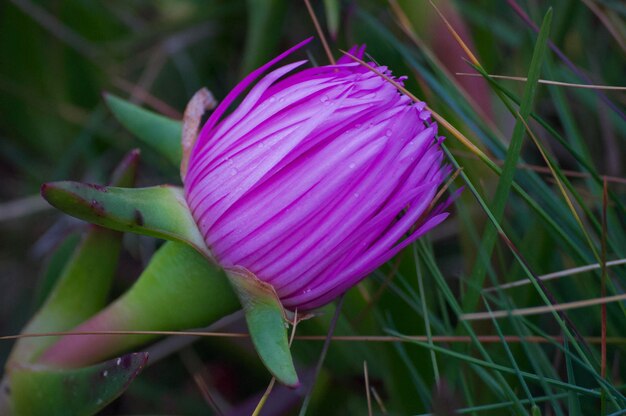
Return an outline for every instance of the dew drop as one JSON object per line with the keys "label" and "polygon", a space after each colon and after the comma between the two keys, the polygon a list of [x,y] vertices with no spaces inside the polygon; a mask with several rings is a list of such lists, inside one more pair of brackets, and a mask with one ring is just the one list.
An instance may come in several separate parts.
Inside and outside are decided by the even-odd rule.
{"label": "dew drop", "polygon": [[357,192],[353,194],[354,198],[357,198],[361,195]]}
{"label": "dew drop", "polygon": [[391,129],[387,129],[385,132],[385,134],[387,137],[391,137],[392,135],[392,131]]}
{"label": "dew drop", "polygon": [[352,169],[354,169],[356,165],[353,161],[352,163],[349,164],[349,168]]}
{"label": "dew drop", "polygon": [[269,98],[269,102],[272,103],[276,101],[276,98],[273,96]]}
{"label": "dew drop", "polygon": [[108,375],[108,371],[106,370],[105,369],[102,373],[103,378],[104,377],[107,377]]}
{"label": "dew drop", "polygon": [[323,103],[327,103],[329,99],[330,98],[326,95],[325,95],[321,97],[320,100]]}
{"label": "dew drop", "polygon": [[232,168],[230,172],[232,176],[235,176],[238,172],[239,171],[235,168]]}
{"label": "dew drop", "polygon": [[281,103],[285,101],[285,99],[284,98],[280,98],[278,101]]}

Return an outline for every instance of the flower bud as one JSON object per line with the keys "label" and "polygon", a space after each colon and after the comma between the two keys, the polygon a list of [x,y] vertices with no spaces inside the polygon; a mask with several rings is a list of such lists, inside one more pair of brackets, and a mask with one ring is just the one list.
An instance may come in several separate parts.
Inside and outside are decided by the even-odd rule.
{"label": "flower bud", "polygon": [[[223,269],[243,267],[274,287],[284,306],[290,309],[308,310],[327,304],[447,217],[443,205],[432,209],[432,202],[449,169],[441,165],[443,156],[437,131],[424,102],[416,103],[379,75],[344,56],[334,65],[300,69],[306,61],[295,62],[276,69],[260,79],[231,114],[223,116],[229,105],[260,75],[295,48],[291,49],[247,77],[228,95],[205,124],[191,153],[185,185],[187,203],[209,249]],[[377,70],[393,78],[388,68],[371,63]],[[350,50],[356,56],[363,57],[364,47]],[[402,85],[404,76],[394,80]]]}

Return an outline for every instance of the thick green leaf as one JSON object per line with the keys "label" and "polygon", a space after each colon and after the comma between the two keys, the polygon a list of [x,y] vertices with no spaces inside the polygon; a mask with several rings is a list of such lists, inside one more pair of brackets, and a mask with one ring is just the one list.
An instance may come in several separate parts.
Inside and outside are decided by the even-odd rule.
{"label": "thick green leaf", "polygon": [[[104,331],[174,331],[205,326],[239,309],[240,305],[222,270],[210,264],[202,255],[187,245],[168,241],[159,249],[135,284],[120,298],[89,320],[72,330],[81,332]],[[64,336],[41,356],[40,362],[65,367],[71,367],[87,365],[110,357],[154,339],[156,335],[101,335]]]}
{"label": "thick green leaf", "polygon": [[148,353],[133,353],[89,367],[77,369],[54,369],[38,366],[26,366],[14,368],[11,374],[11,380],[9,397],[12,404],[10,414],[36,416],[91,415],[96,413],[120,395],[143,369],[148,359]]}
{"label": "thick green leaf", "polygon": [[118,121],[132,133],[136,136],[168,159],[173,165],[179,167],[182,155],[181,143],[182,125],[180,121],[174,120],[145,109],[111,94],[106,93],[104,97],[107,104]]}
{"label": "thick green leaf", "polygon": [[244,269],[229,269],[227,273],[231,283],[240,300],[243,307],[249,331],[256,350],[266,367],[278,381],[288,386],[294,387],[299,384],[298,377],[293,364],[287,336],[285,316],[285,312],[276,293],[271,286],[259,280],[251,273]]}
{"label": "thick green leaf", "polygon": [[50,204],[72,216],[115,230],[131,232],[187,243],[210,258],[211,255],[189,211],[181,188],[166,185],[153,187],[132,189],[128,188],[107,187],[68,181],[45,183],[41,190],[43,196]]}
{"label": "thick green leaf", "polygon": [[57,245],[56,249],[51,253],[46,263],[42,274],[37,283],[36,294],[34,297],[34,305],[33,310],[38,310],[45,302],[61,277],[68,262],[74,253],[81,240],[81,233],[70,233],[63,241]]}
{"label": "thick green leaf", "polygon": [[[121,233],[94,226],[85,236],[66,266],[54,289],[42,307],[21,332],[26,333],[36,333],[68,330],[97,313],[106,303],[112,280],[116,270],[121,244]],[[40,338],[22,338],[15,345],[9,359],[9,365],[14,362],[21,363],[30,362],[55,341],[55,337],[44,337]]]}
{"label": "thick green leaf", "polygon": [[[40,309],[22,331],[24,333],[52,332],[70,329],[97,313],[106,303],[117,266],[121,243],[122,233],[98,227],[90,227],[55,280],[54,285]],[[55,341],[53,337],[23,338],[16,343],[8,360],[9,366],[14,362],[23,363],[30,362]],[[112,175],[111,183],[120,186],[130,186],[134,184],[139,156],[139,152],[133,149],[119,164]]]}

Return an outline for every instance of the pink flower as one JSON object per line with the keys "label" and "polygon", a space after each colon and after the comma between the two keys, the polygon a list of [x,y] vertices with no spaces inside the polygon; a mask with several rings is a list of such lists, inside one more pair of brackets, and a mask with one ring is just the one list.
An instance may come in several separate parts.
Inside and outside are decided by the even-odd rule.
{"label": "pink flower", "polygon": [[[442,166],[443,155],[437,135],[437,125],[431,122],[424,103],[414,103],[383,78],[345,57],[332,65],[295,70],[307,61],[300,61],[283,66],[262,77],[229,116],[222,117],[229,106],[249,85],[270,67],[303,45],[306,41],[284,53],[252,73],[236,86],[214,112],[203,128],[190,158],[185,184],[187,202],[208,247],[223,268],[243,267],[274,287],[285,308],[305,310],[323,306],[354,285],[409,244],[444,220],[443,206],[428,210],[438,189],[449,170]],[[362,57],[365,50],[361,47],[352,49],[353,54]],[[373,65],[380,71],[391,76],[387,67]],[[404,77],[394,79],[402,84]]]}

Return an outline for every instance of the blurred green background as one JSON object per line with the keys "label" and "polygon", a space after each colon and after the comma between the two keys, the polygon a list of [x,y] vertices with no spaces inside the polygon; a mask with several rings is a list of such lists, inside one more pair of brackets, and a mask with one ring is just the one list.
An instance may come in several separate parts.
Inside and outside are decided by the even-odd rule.
{"label": "blurred green background", "polygon": [[[304,2],[283,0],[214,1],[168,0],[149,1],[11,0],[0,3],[0,253],[0,334],[18,333],[46,291],[46,277],[51,253],[85,225],[54,211],[37,195],[42,182],[65,179],[104,183],[112,168],[131,147],[143,150],[138,186],[180,182],[176,167],[122,128],[103,103],[102,93],[107,91],[172,118],[179,118],[193,93],[206,85],[219,101],[247,73],[302,39],[314,35],[318,38],[300,54],[319,66],[328,62]],[[525,265],[538,275],[600,261],[624,259],[626,253],[624,144],[626,139],[625,90],[597,90],[539,85],[532,107],[538,118],[529,125],[549,154],[581,221],[577,221],[533,142],[526,135],[514,183],[527,192],[527,198],[515,192],[505,195],[506,209],[500,224],[526,263],[519,262],[503,242],[481,256],[488,218],[468,187],[456,203],[452,218],[348,295],[336,332],[343,335],[425,334],[428,327],[435,336],[490,335],[563,335],[562,329],[550,314],[460,325],[458,311],[486,310],[482,300],[467,301],[482,283],[474,262],[483,264],[489,285],[526,278]],[[308,414],[368,414],[363,365],[367,361],[374,414],[452,414],[454,408],[472,414],[525,414],[534,408],[542,414],[600,414],[603,400],[570,387],[599,388],[600,348],[597,340],[577,341],[589,360],[582,362],[572,346],[561,342],[481,342],[437,343],[457,357],[408,343],[332,342],[312,397]],[[476,72],[428,1],[325,0],[311,2],[336,58],[353,44],[366,42],[370,56],[399,75],[408,74],[407,88],[425,101],[500,165],[514,135],[515,118],[504,104],[521,100],[525,83],[498,80],[496,85],[457,72]],[[541,78],[573,83],[626,86],[626,8],[621,1],[598,0],[445,1],[436,3],[490,74],[526,77],[538,36],[518,12],[526,13],[530,22],[540,25],[549,7],[554,7],[549,39],[554,47],[541,59]],[[270,379],[246,341],[207,339],[154,363],[103,414],[206,414],[212,411],[193,377],[202,377],[224,414],[250,414]],[[497,196],[498,176],[442,128],[451,151],[488,208]],[[624,393],[624,302],[608,305],[607,336],[616,338],[607,345],[607,383]],[[159,242],[149,238],[126,236],[115,291],[118,295],[136,278]],[[555,303],[601,297],[601,274],[598,270],[546,283]],[[535,289],[528,285],[518,289],[484,294],[492,309],[516,309],[544,304]],[[307,386],[295,391],[275,389],[261,414],[298,414]],[[602,323],[598,306],[569,311],[567,325],[582,336],[599,336]],[[311,381],[322,341],[295,341],[294,350],[302,378]],[[298,333],[324,335],[334,308],[330,305],[320,317],[303,323]],[[608,295],[624,294],[626,269],[620,265],[607,271]],[[607,230],[602,230],[602,181],[598,175],[608,176]],[[474,363],[469,356],[513,368],[513,373]],[[563,380],[568,387],[555,387],[540,380],[545,377]],[[9,353],[11,342],[1,341],[0,362]],[[239,320],[225,328],[236,332],[245,329]],[[608,400],[605,415],[621,406]],[[533,374],[538,381],[520,376],[520,369]],[[457,178],[451,188],[464,185]]]}

